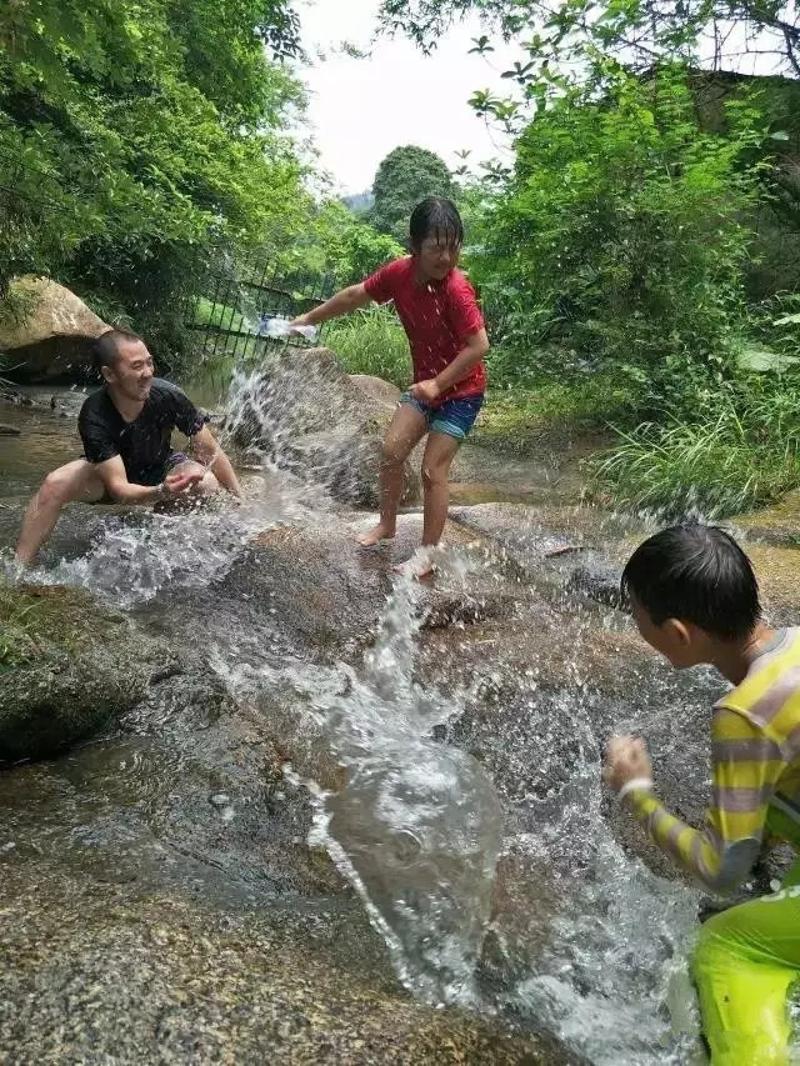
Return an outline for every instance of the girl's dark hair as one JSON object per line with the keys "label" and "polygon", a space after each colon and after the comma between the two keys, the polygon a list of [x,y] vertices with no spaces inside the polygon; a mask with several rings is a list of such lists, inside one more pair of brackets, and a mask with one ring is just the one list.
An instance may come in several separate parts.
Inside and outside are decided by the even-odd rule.
{"label": "girl's dark hair", "polygon": [[420,202],[412,211],[409,228],[411,247],[417,250],[427,237],[434,237],[448,245],[459,246],[463,243],[464,237],[463,223],[457,208],[450,199],[439,197],[429,197]]}
{"label": "girl's dark hair", "polygon": [[94,367],[99,372],[102,367],[113,367],[119,353],[121,345],[127,342],[141,340],[138,335],[128,330],[117,328],[112,328],[103,333],[94,340],[91,346],[91,351]]}
{"label": "girl's dark hair", "polygon": [[761,616],[757,581],[749,559],[731,536],[719,527],[693,523],[668,528],[651,537],[638,547],[625,567],[621,581],[623,601],[635,600],[658,626],[670,617],[691,623],[721,639],[739,639],[750,634]]}

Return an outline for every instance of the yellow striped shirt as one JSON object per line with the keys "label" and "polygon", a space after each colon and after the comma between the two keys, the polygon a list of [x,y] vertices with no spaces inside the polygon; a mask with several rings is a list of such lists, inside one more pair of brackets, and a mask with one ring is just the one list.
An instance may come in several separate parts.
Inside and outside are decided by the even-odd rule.
{"label": "yellow striped shirt", "polygon": [[712,769],[713,795],[704,830],[698,831],[668,812],[662,803],[647,789],[632,790],[625,801],[647,828],[653,840],[710,889],[723,892],[732,889],[746,877],[759,852],[764,831],[788,840],[800,849],[800,628],[784,629],[775,642],[753,661],[744,680],[716,704],[712,724]]}

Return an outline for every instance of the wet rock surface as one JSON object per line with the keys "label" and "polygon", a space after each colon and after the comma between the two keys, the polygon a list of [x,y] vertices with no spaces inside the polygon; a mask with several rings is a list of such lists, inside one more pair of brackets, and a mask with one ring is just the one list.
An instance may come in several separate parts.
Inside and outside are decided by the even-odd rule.
{"label": "wet rock surface", "polygon": [[74,589],[23,587],[1,588],[0,623],[3,641],[0,663],[0,762],[51,755],[103,729],[142,698],[152,677],[170,663],[170,656],[153,641],[137,631],[126,617],[97,604],[91,596]]}
{"label": "wet rock surface", "polygon": [[356,904],[317,903],[310,913],[278,907],[228,910],[194,900],[81,881],[57,873],[47,888],[59,891],[56,900],[40,888],[23,866],[6,868],[2,895],[8,928],[2,951],[12,963],[0,971],[0,1042],[19,1064],[92,1061],[184,1063],[216,1062],[489,1063],[545,1064],[569,1061],[531,1036],[501,1030],[496,1024],[452,1011],[434,1011],[397,992],[377,941]]}
{"label": "wet rock surface", "polygon": [[[601,1039],[605,1062],[665,1062],[649,1033],[662,997],[657,977],[676,942],[676,926],[694,924],[694,896],[599,786],[600,750],[611,731],[637,730],[651,742],[660,793],[672,808],[700,825],[708,793],[708,720],[723,685],[709,670],[678,675],[644,646],[627,618],[596,592],[613,586],[626,554],[646,532],[635,523],[586,508],[493,503],[455,507],[436,579],[410,599],[414,615],[401,637],[413,644],[413,703],[440,702],[444,712],[420,749],[400,748],[393,766],[405,769],[419,750],[435,761],[436,748],[468,755],[495,789],[503,810],[503,839],[477,982],[486,1002],[500,1005],[499,1016],[430,1008],[403,993],[391,957],[352,886],[313,836],[318,811],[302,779],[346,796],[352,781],[315,697],[332,690],[335,712],[361,682],[398,581],[392,567],[408,559],[420,541],[421,514],[402,515],[396,540],[363,552],[353,539],[374,517],[335,508],[267,522],[204,580],[186,581],[183,569],[149,600],[129,607],[125,624],[157,654],[136,700],[105,725],[106,735],[60,756],[0,773],[0,905],[6,930],[0,974],[0,1046],[18,1062],[385,1062],[566,1063]],[[793,557],[766,548],[759,559],[767,599],[788,616],[793,602],[786,580]],[[78,508],[65,524],[77,552],[87,550],[87,522],[108,524],[101,512]],[[369,882],[382,886],[381,835],[367,845]],[[388,686],[372,695],[402,714],[405,696]],[[36,414],[36,434],[50,460],[49,414]],[[343,821],[356,819],[364,790],[336,807]],[[413,859],[415,840],[401,832],[397,863]],[[16,466],[14,493],[39,472]],[[392,767],[378,765],[368,785],[387,779]],[[213,537],[197,548],[200,573]],[[573,997],[558,1014],[558,990]],[[636,854],[669,883],[647,873]]]}

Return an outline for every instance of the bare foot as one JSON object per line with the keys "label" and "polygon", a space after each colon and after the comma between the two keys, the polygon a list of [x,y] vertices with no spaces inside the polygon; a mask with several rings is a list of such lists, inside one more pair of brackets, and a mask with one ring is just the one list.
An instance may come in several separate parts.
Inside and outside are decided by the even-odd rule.
{"label": "bare foot", "polygon": [[357,536],[357,542],[364,547],[371,547],[386,539],[392,539],[395,535],[395,530],[380,522],[368,531]]}
{"label": "bare foot", "polygon": [[437,568],[431,558],[431,548],[424,547],[417,550],[405,563],[398,565],[393,568],[396,573],[420,581],[428,581],[432,579]]}

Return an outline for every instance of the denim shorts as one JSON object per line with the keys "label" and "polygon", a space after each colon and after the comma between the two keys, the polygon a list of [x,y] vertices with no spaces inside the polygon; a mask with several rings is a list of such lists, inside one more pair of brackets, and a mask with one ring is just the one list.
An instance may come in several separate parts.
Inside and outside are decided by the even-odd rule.
{"label": "denim shorts", "polygon": [[413,397],[409,392],[404,392],[399,401],[412,407],[425,417],[429,431],[445,434],[459,440],[465,439],[473,427],[484,401],[482,394],[447,400],[439,406],[435,407],[420,401]]}

